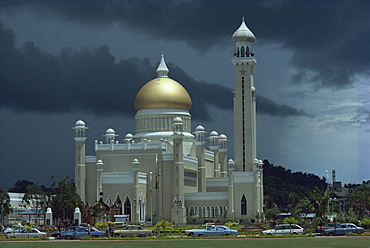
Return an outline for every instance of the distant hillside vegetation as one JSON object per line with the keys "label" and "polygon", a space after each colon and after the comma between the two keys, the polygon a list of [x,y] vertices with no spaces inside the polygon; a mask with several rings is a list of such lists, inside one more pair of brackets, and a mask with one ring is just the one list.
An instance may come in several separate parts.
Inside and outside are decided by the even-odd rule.
{"label": "distant hillside vegetation", "polygon": [[289,194],[293,192],[297,193],[300,197],[306,196],[316,187],[325,190],[326,186],[325,178],[320,179],[319,177],[313,174],[304,173],[300,172],[293,172],[289,169],[287,170],[281,166],[275,166],[272,164],[270,164],[268,160],[264,160],[263,165],[264,195],[272,198],[281,211],[287,210]]}

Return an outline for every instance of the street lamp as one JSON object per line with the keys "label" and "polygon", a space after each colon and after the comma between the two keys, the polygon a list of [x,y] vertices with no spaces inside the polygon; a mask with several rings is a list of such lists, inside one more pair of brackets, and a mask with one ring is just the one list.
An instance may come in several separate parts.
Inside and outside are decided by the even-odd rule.
{"label": "street lamp", "polygon": [[175,197],[174,200],[175,205],[176,203],[177,208],[178,224],[179,226],[180,224],[180,209],[182,206],[182,199],[180,196],[179,198]]}

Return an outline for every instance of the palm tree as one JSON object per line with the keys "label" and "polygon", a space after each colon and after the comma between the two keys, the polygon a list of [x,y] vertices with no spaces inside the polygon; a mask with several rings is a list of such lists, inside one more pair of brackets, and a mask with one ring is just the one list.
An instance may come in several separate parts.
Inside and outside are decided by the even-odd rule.
{"label": "palm tree", "polygon": [[347,203],[350,208],[354,211],[359,219],[366,217],[368,209],[370,209],[370,186],[368,185],[363,184],[363,185],[357,187],[353,189],[351,193],[347,196]]}
{"label": "palm tree", "polygon": [[296,224],[299,222],[293,217],[288,218],[290,217],[288,217],[284,219],[284,223],[286,223],[290,225],[290,234],[292,233],[291,230],[292,230],[291,226],[292,224]]}
{"label": "palm tree", "polygon": [[170,225],[171,225],[173,224],[165,220],[163,220],[161,221],[155,225],[158,226],[164,229],[164,234],[166,234],[166,228]]}
{"label": "palm tree", "polygon": [[323,192],[319,189],[317,188],[316,187],[312,193],[311,193],[309,197],[310,203],[314,210],[315,214],[316,217],[320,217],[321,218],[325,216],[328,210],[328,205],[330,197],[333,191],[329,190],[327,190]]}
{"label": "palm tree", "polygon": [[309,198],[305,197],[298,202],[292,213],[293,216],[301,216],[301,215],[305,216],[310,213],[313,213],[314,211],[314,209]]}
{"label": "palm tree", "polygon": [[29,234],[32,230],[32,226],[28,225],[24,225],[23,228],[27,230],[28,236],[29,239]]}

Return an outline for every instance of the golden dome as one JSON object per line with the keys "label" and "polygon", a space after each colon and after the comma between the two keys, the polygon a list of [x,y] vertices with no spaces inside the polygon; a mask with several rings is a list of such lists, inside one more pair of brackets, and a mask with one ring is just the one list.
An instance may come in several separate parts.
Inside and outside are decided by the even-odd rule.
{"label": "golden dome", "polygon": [[169,108],[190,110],[192,103],[191,99],[188,93],[184,87],[177,82],[167,77],[159,77],[150,81],[141,88],[136,97],[134,105],[136,110],[162,108]]}

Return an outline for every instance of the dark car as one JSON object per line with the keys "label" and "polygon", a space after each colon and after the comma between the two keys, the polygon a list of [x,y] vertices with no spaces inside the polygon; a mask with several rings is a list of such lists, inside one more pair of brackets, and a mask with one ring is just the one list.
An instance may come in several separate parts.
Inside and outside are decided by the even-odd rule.
{"label": "dark car", "polygon": [[53,232],[52,236],[57,238],[60,239],[63,233],[66,232],[74,231],[80,228],[82,228],[82,226],[70,226],[66,228],[66,229],[58,231]]}
{"label": "dark car", "polygon": [[328,223],[322,226],[317,226],[316,228],[316,232],[319,233],[323,233],[324,231],[325,230],[334,228],[340,225],[340,223]]}
{"label": "dark car", "polygon": [[346,234],[351,232],[354,233],[362,233],[364,232],[364,228],[360,227],[357,227],[355,224],[351,223],[343,223],[338,226],[334,228],[330,229],[324,230],[324,234],[328,236],[346,235]]}
{"label": "dark car", "polygon": [[82,237],[90,235],[90,236],[95,238],[98,237],[104,237],[106,236],[106,232],[97,230],[97,229],[93,227],[88,227],[76,226],[73,228],[71,227],[66,229],[66,230],[60,232],[60,238],[63,239],[71,240],[72,239],[79,239]]}

